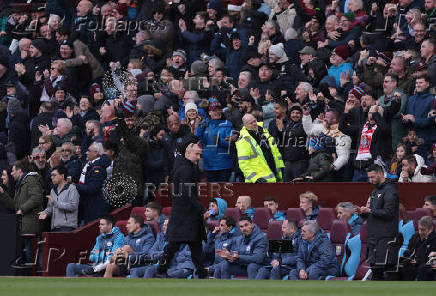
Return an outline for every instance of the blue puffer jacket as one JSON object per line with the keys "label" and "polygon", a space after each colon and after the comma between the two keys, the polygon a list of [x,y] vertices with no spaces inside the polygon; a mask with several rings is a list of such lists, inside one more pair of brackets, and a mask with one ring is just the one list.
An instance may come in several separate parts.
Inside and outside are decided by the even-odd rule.
{"label": "blue puffer jacket", "polygon": [[206,119],[205,124],[199,124],[195,135],[202,140],[203,148],[204,170],[207,171],[211,171],[227,169],[231,169],[233,166],[233,160],[232,155],[230,152],[230,143],[224,139],[232,135],[233,126],[228,120],[218,120]]}
{"label": "blue puffer jacket", "polygon": [[315,236],[312,242],[308,242],[300,239],[298,250],[297,263],[297,267],[298,271],[305,270],[310,267],[313,269],[320,270],[324,273],[329,270],[336,270],[335,275],[338,269],[335,251],[326,233],[325,234],[321,229]]}
{"label": "blue puffer jacket", "polygon": [[232,244],[231,251],[238,251],[238,263],[242,265],[247,265],[253,263],[262,264],[267,253],[268,249],[268,240],[265,233],[264,233],[255,225],[251,234],[247,236],[242,235],[235,238]]}
{"label": "blue puffer jacket", "polygon": [[357,214],[353,214],[353,215],[349,221],[348,222],[352,231],[352,234],[355,235],[360,234],[360,231],[363,224],[363,219],[359,216]]}
{"label": "blue puffer jacket", "polygon": [[349,71],[350,77],[353,75],[353,69],[352,64],[348,63],[342,63],[342,64],[338,66],[332,65],[328,70],[328,75],[331,76],[335,77],[335,79],[337,87],[340,87],[340,74],[343,73],[347,74],[347,70]]}
{"label": "blue puffer jacket", "polygon": [[112,257],[113,253],[116,249],[121,248],[124,244],[124,235],[120,231],[119,227],[113,227],[112,232],[108,234],[101,233],[96,239],[96,243],[93,248],[89,257],[89,261],[93,263],[103,263],[107,261]]}
{"label": "blue puffer jacket", "polygon": [[414,125],[417,131],[418,137],[423,138],[426,144],[430,145],[436,139],[435,118],[433,117],[428,118],[428,113],[433,109],[434,99],[434,95],[430,94],[427,89],[426,91],[421,93],[417,93],[409,98],[407,102],[406,109],[406,114],[410,114],[414,115],[415,119]]}
{"label": "blue puffer jacket", "polygon": [[[282,237],[282,240],[292,240],[293,246],[293,252],[291,253],[283,253],[282,256],[282,266],[295,267],[297,260],[299,247],[301,239],[301,233],[299,230],[293,234],[289,237]],[[273,253],[272,259],[278,260],[281,254],[277,253]]]}
{"label": "blue puffer jacket", "polygon": [[286,220],[286,216],[285,213],[281,212],[282,211],[278,211],[272,216],[274,217],[270,218],[269,222],[276,221],[282,221]]}
{"label": "blue puffer jacket", "polygon": [[215,215],[210,217],[209,220],[220,220],[224,215],[227,208],[227,202],[224,200],[220,198],[215,198],[212,200],[216,201],[218,207],[218,211],[220,211]]}
{"label": "blue puffer jacket", "polygon": [[203,247],[203,252],[206,254],[214,254],[214,264],[217,264],[226,260],[222,258],[216,254],[216,250],[221,250],[226,249],[230,250],[233,243],[233,240],[241,235],[240,229],[235,227],[228,233],[222,234],[218,234],[210,232],[208,234],[208,238],[207,242]]}
{"label": "blue puffer jacket", "polygon": [[[191,269],[196,269],[192,261],[189,246],[185,244],[181,244],[179,252],[178,250],[172,260],[169,266],[169,270],[174,269],[184,268]],[[164,233],[161,232],[157,234],[156,239],[153,245],[149,250],[148,255],[153,259],[158,259],[162,256],[164,252],[164,248],[166,247],[168,243],[166,237]]]}
{"label": "blue puffer jacket", "polygon": [[135,233],[130,233],[126,236],[124,241],[124,245],[128,245],[131,246],[135,253],[129,254],[129,260],[131,263],[138,262],[140,256],[148,253],[155,241],[153,233],[151,229],[148,225],[144,225],[144,226],[138,233],[134,234]]}
{"label": "blue puffer jacket", "polygon": [[310,214],[306,216],[306,220],[316,220],[317,218],[317,217],[319,210],[320,207],[318,206],[316,207],[312,210],[312,214]]}
{"label": "blue puffer jacket", "polygon": [[255,208],[249,208],[245,211],[244,215],[248,215],[251,219],[252,221],[254,218]]}

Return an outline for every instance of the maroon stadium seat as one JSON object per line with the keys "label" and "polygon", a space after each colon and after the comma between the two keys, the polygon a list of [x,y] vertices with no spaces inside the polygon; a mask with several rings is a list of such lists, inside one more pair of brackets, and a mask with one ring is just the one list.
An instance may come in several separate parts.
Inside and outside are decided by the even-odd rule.
{"label": "maroon stadium seat", "polygon": [[335,212],[333,208],[320,208],[318,213],[317,220],[318,225],[326,232],[330,232],[332,225],[333,222],[336,218]]}
{"label": "maroon stadium seat", "polygon": [[229,216],[233,217],[236,223],[237,225],[239,220],[239,219],[241,216],[241,214],[239,208],[227,208],[225,212],[225,216]]}
{"label": "maroon stadium seat", "polygon": [[131,215],[136,214],[141,216],[145,219],[144,220],[146,219],[145,214],[145,209],[147,208],[143,207],[134,207],[133,209],[132,207]]}
{"label": "maroon stadium seat", "polygon": [[[407,213],[408,219],[413,220],[415,216],[415,210],[407,210]],[[401,219],[400,217],[399,219]]]}
{"label": "maroon stadium seat", "polygon": [[128,234],[127,229],[126,227],[127,223],[128,220],[119,220],[121,221],[117,221],[115,225],[117,226],[124,235],[127,235]]}
{"label": "maroon stadium seat", "polygon": [[170,216],[171,211],[171,207],[164,207],[162,210],[162,214],[163,214],[168,217]]}
{"label": "maroon stadium seat", "polygon": [[416,208],[414,212],[413,220],[415,229],[417,232],[418,228],[418,223],[419,219],[423,217],[424,216],[428,216],[433,217],[432,212],[430,209],[426,208]]}
{"label": "maroon stadium seat", "polygon": [[160,227],[159,224],[155,221],[147,221],[146,223],[152,230],[155,237],[160,231]]}
{"label": "maroon stadium seat", "polygon": [[288,208],[287,213],[286,215],[287,219],[293,219],[297,221],[300,227],[302,224],[302,223],[306,218],[306,217],[303,210],[300,208]]}
{"label": "maroon stadium seat", "polygon": [[209,220],[208,222],[207,220],[207,225],[209,230],[212,231],[218,226],[219,226],[219,222],[221,221],[218,220]]}
{"label": "maroon stadium seat", "polygon": [[351,234],[351,229],[347,221],[338,220],[334,220],[332,224],[330,235],[330,239],[335,249],[335,251],[339,267],[341,265],[345,250],[345,241],[348,235]]}
{"label": "maroon stadium seat", "polygon": [[283,221],[273,221],[269,223],[267,231],[267,238],[270,240],[278,240],[282,238],[282,225]]}
{"label": "maroon stadium seat", "polygon": [[262,231],[266,232],[268,228],[269,220],[271,219],[272,215],[270,209],[264,207],[262,208],[257,208],[255,209],[254,218],[254,222]]}

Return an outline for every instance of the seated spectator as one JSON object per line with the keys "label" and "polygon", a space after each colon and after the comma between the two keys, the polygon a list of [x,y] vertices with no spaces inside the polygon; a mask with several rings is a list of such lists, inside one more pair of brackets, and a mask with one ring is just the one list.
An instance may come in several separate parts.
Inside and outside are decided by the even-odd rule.
{"label": "seated spectator", "polygon": [[243,236],[239,236],[233,240],[230,252],[228,249],[220,250],[216,250],[217,254],[226,261],[222,264],[220,278],[223,279],[230,279],[232,275],[237,275],[248,276],[249,279],[255,279],[259,268],[263,262],[268,249],[268,241],[265,234],[255,225],[250,217],[245,215],[239,219],[239,228]]}
{"label": "seated spectator", "polygon": [[421,167],[425,167],[424,162],[421,156],[416,154],[414,155],[410,155],[405,157],[402,161],[402,171],[399,178],[399,182],[403,183],[407,183],[411,182],[414,183],[418,182],[423,183],[436,182],[436,177],[429,175],[423,175],[421,172]]}
{"label": "seated spectator", "polygon": [[255,210],[251,205],[251,197],[249,196],[239,196],[235,205],[236,208],[239,208],[241,214],[243,215],[247,215],[252,219],[254,218],[254,214]]}
{"label": "seated spectator", "polygon": [[[158,267],[156,264],[163,255],[165,246],[167,245],[166,232],[169,218],[165,218],[161,232],[156,235],[156,240],[153,245],[149,250],[147,256],[143,257],[138,265],[146,264],[143,266],[135,266],[130,269],[130,278],[152,278],[156,276]],[[169,278],[185,278],[193,274],[193,271],[195,267],[191,259],[190,251],[188,245],[182,244],[172,260],[169,266],[167,273]]]}
{"label": "seated spectator", "polygon": [[423,208],[428,208],[432,211],[434,219],[435,217],[436,219],[436,195],[428,195],[430,196],[426,196],[425,199],[424,203]]}
{"label": "seated spectator", "polygon": [[211,266],[207,267],[209,274],[213,274],[215,278],[220,278],[221,267],[225,260],[217,254],[216,250],[230,250],[233,240],[237,237],[241,235],[240,231],[236,226],[235,220],[230,216],[225,216],[220,219],[219,224],[213,231],[208,232],[207,243],[203,245],[203,251],[205,256],[213,258]]}
{"label": "seated spectator", "polygon": [[133,264],[138,262],[140,256],[146,255],[155,242],[155,240],[153,233],[149,226],[144,224],[143,216],[137,215],[131,215],[126,226],[128,234],[124,239],[124,245],[113,252],[113,257],[110,259],[105,271],[104,277],[111,277],[119,275],[126,275],[128,271],[128,263]]}
{"label": "seated spectator", "polygon": [[347,221],[347,222],[350,226],[353,235],[358,235],[360,232],[363,222],[362,218],[358,216],[358,215],[354,213],[354,207],[353,203],[349,202],[342,202],[338,204],[337,209],[337,218],[340,220]]}
{"label": "seated spectator", "polygon": [[403,263],[403,267],[401,271],[402,280],[407,280],[412,281],[416,279],[419,281],[434,281],[436,270],[426,262],[428,262],[430,253],[436,251],[436,235],[434,228],[432,217],[428,216],[423,216],[418,222],[418,232],[413,235],[410,241],[408,248],[400,259]]}
{"label": "seated spectator", "polygon": [[285,213],[278,211],[278,209],[279,205],[277,200],[275,197],[269,196],[264,199],[264,207],[269,209],[272,212],[270,213],[274,216],[269,220],[269,222],[274,221],[281,221],[285,220]]}
{"label": "seated spectator", "polygon": [[293,248],[292,253],[283,253],[285,254],[273,253],[272,256],[272,261],[270,262],[270,266],[265,266],[261,268],[258,272],[256,279],[265,279],[280,280],[284,276],[289,274],[291,270],[296,268],[296,260],[298,252],[299,243],[301,239],[301,235],[300,231],[298,227],[297,221],[293,220],[284,220],[282,226],[282,240],[292,240]]}
{"label": "seated spectator", "polygon": [[318,213],[319,209],[318,202],[318,196],[316,196],[313,192],[309,191],[306,192],[299,195],[300,202],[300,207],[304,212],[306,216],[306,220],[316,220],[317,218]]}
{"label": "seated spectator", "polygon": [[303,225],[301,234],[302,238],[299,244],[296,268],[290,272],[289,279],[294,280],[319,280],[321,276],[331,275],[336,276],[338,272],[338,267],[334,248],[327,235],[319,227],[316,221],[305,221]]}
{"label": "seated spectator", "polygon": [[76,263],[70,263],[67,265],[66,274],[67,277],[75,277],[83,275],[99,273],[104,270],[107,264],[113,255],[114,251],[122,247],[124,242],[124,236],[118,227],[114,226],[114,219],[110,216],[106,216],[99,219],[99,227],[100,235],[96,237],[96,242],[89,257],[89,261],[92,265]]}
{"label": "seated spectator", "polygon": [[227,203],[224,199],[220,198],[214,198],[210,201],[209,206],[209,210],[206,215],[205,217],[209,220],[221,220],[222,217],[224,217],[225,212],[227,208]]}
{"label": "seated spectator", "polygon": [[157,202],[154,201],[147,203],[145,211],[146,222],[157,222],[159,225],[160,229],[162,229],[166,216],[162,214],[162,205]]}
{"label": "seated spectator", "polygon": [[39,219],[42,220],[46,219],[47,217],[51,217],[51,231],[56,232],[69,232],[78,227],[78,222],[79,194],[74,184],[68,183],[66,179],[67,175],[67,169],[63,166],[56,166],[51,172],[51,179],[54,186],[47,198],[48,198],[47,208],[43,211],[39,213]]}
{"label": "seated spectator", "polygon": [[299,181],[318,182],[330,182],[334,181],[334,177],[331,170],[331,166],[333,163],[333,159],[332,155],[326,152],[323,144],[318,137],[310,139],[309,147],[309,151],[310,157],[308,166],[307,171],[297,178],[293,179],[293,182]]}

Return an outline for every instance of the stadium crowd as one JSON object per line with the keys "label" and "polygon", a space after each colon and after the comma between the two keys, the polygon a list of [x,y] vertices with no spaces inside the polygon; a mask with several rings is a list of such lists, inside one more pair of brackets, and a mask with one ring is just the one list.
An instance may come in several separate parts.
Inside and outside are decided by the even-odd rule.
{"label": "stadium crowd", "polygon": [[[185,141],[194,137],[202,143],[203,153],[200,165],[203,180],[210,182],[235,181],[253,183],[293,182],[368,182],[367,169],[376,164],[382,167],[388,182],[436,182],[436,0],[375,1],[371,0],[250,0],[211,1],[195,0],[117,0],[49,0],[28,4],[23,1],[0,0],[0,167],[2,175],[0,194],[0,212],[22,214],[22,233],[38,234],[43,231],[70,231],[83,224],[105,216],[112,207],[104,198],[104,184],[128,176],[136,188],[132,206],[150,205],[154,198],[147,192],[148,184],[170,183],[176,157]],[[236,222],[227,216],[211,235],[222,246],[231,236],[233,247],[210,257],[214,277],[228,278],[236,274],[247,274],[251,278],[283,277],[274,254],[269,268],[262,265],[268,245],[261,231],[253,222],[254,212],[246,196],[237,202],[244,219]],[[110,242],[115,258],[143,254],[146,247],[159,255],[165,246],[165,217],[158,216],[163,234],[152,239],[141,217],[133,216],[128,221],[128,236],[124,239],[109,216],[100,220],[100,234],[92,262],[102,263],[101,256],[108,261],[88,273],[105,271],[105,276],[128,273],[112,259],[112,252],[100,255],[101,245]],[[308,220],[300,229],[299,221],[286,220],[283,226],[284,237],[299,237],[303,253],[315,244],[326,262],[322,273],[316,266],[317,258],[288,257],[298,268],[289,268],[289,279],[314,278],[332,274],[338,267],[328,236],[314,222],[318,209],[302,201],[302,207]],[[186,248],[178,252],[173,270],[176,277],[185,277],[192,268]],[[352,221],[352,233],[358,233],[359,216],[349,215],[352,205],[345,203],[338,207],[342,220]],[[273,200],[264,200],[275,220],[285,219]],[[142,266],[130,275],[153,276],[157,270]],[[217,199],[214,213],[221,212],[222,202]],[[424,219],[420,226],[429,230],[430,224]],[[83,267],[69,267],[70,275]],[[26,251],[30,250],[31,240],[25,239]],[[146,263],[155,259],[147,253]]]}

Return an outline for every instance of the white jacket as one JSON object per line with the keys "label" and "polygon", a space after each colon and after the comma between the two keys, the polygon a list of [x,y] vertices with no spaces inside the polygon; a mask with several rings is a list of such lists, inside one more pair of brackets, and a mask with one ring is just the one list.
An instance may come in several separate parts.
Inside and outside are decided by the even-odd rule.
{"label": "white jacket", "polygon": [[264,2],[271,8],[271,12],[269,17],[269,21],[273,19],[274,15],[276,15],[277,21],[278,24],[281,32],[284,35],[288,28],[293,28],[296,15],[296,11],[294,8],[294,4],[292,3],[289,5],[287,9],[279,14],[275,13],[274,9],[277,5],[278,0],[265,0]]}
{"label": "white jacket", "polygon": [[[419,155],[418,154],[414,154],[414,156],[417,162],[417,166],[415,169],[414,175],[413,176],[409,176],[408,181],[408,182],[415,183],[427,183],[436,182],[436,178],[432,175],[425,175],[421,174],[421,169],[422,167],[426,167],[424,159]],[[400,176],[398,182],[402,183],[404,182],[402,177],[400,173]]]}
{"label": "white jacket", "polygon": [[[339,137],[335,137],[336,151],[337,158],[333,163],[336,171],[340,170],[343,167],[348,163],[350,152],[351,145],[352,141],[350,137],[342,133]],[[308,136],[318,136],[322,133],[324,129],[324,125],[321,123],[314,123],[310,115],[303,115],[302,122],[304,130]]]}

